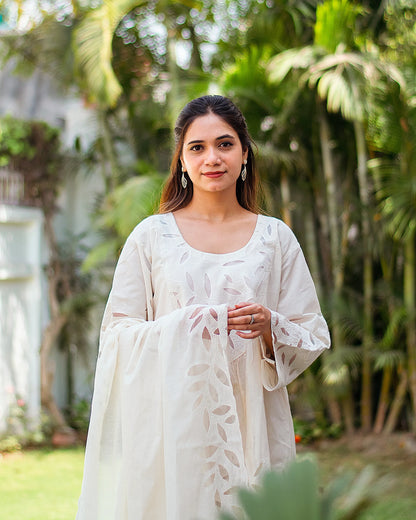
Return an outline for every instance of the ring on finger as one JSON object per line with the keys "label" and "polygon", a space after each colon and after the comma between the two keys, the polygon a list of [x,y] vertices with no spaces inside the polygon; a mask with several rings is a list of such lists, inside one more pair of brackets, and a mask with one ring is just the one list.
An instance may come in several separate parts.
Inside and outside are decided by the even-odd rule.
{"label": "ring on finger", "polygon": [[253,324],[255,320],[254,321],[254,316],[255,315],[251,314],[251,319],[249,325]]}

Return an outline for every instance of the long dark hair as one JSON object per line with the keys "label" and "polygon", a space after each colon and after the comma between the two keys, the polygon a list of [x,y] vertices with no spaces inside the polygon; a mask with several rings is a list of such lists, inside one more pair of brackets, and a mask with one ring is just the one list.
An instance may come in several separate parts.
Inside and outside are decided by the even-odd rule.
{"label": "long dark hair", "polygon": [[228,98],[218,95],[207,95],[195,99],[189,102],[180,113],[176,122],[174,134],[175,138],[175,147],[169,175],[162,192],[159,209],[159,213],[174,211],[187,206],[193,198],[193,185],[187,173],[185,173],[188,182],[187,189],[183,188],[181,184],[182,171],[180,158],[182,151],[185,135],[192,122],[197,118],[211,113],[220,117],[237,133],[241,143],[243,151],[248,151],[247,162],[247,176],[244,183],[239,176],[236,186],[237,200],[242,207],[253,212],[258,213],[257,195],[258,181],[252,144],[254,144],[249,134],[245,119],[238,107]]}

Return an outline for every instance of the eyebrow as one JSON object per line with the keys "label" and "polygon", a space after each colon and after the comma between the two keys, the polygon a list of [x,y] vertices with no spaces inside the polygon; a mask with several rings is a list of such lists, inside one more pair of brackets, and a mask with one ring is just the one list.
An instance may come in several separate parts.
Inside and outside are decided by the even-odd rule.
{"label": "eyebrow", "polygon": [[[216,140],[217,141],[228,138],[229,139],[233,139],[234,141],[235,137],[233,136],[228,134],[224,134],[224,135],[217,137]],[[188,142],[187,145],[203,143],[205,141],[201,140],[195,140]]]}

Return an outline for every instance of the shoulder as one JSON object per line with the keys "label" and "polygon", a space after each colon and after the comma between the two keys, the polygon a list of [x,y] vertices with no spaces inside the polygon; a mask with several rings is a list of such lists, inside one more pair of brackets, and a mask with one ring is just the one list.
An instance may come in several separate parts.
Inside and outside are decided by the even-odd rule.
{"label": "shoulder", "polygon": [[281,220],[275,217],[268,216],[264,215],[259,215],[264,227],[267,231],[268,234],[272,236],[278,243],[283,254],[289,254],[293,251],[300,249],[299,243],[294,233],[290,227]]}

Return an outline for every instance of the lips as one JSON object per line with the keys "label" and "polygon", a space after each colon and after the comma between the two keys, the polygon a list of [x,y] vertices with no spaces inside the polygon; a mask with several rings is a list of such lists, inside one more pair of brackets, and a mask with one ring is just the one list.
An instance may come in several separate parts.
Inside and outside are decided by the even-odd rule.
{"label": "lips", "polygon": [[203,175],[209,178],[218,178],[222,176],[226,172],[220,171],[216,171],[214,172],[209,172],[203,173]]}

